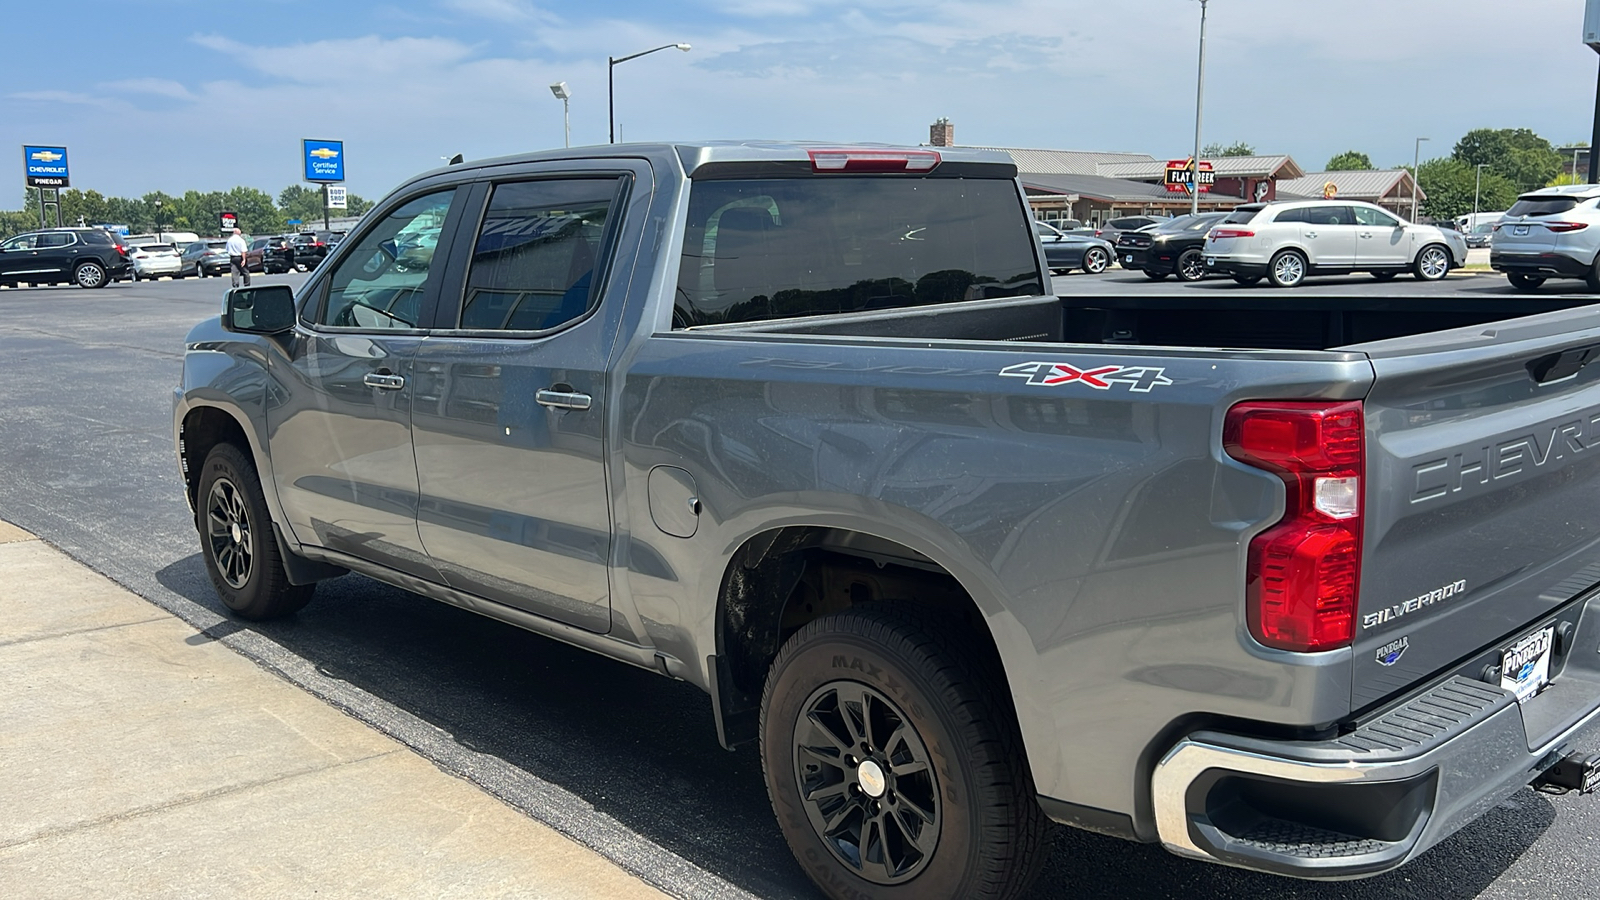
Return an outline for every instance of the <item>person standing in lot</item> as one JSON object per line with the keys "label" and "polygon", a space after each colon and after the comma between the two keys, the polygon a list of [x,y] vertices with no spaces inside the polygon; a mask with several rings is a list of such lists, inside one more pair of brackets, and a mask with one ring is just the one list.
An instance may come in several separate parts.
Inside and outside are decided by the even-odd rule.
{"label": "person standing in lot", "polygon": [[245,256],[248,249],[248,243],[242,235],[241,229],[236,227],[226,244],[226,249],[230,258],[232,287],[239,287],[242,273],[244,286],[250,286],[250,274],[246,263]]}

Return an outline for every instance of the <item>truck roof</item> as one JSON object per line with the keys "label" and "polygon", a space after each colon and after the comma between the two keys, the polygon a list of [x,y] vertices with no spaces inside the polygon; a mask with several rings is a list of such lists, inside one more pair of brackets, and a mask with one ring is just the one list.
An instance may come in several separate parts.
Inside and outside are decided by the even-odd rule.
{"label": "truck roof", "polygon": [[1005,151],[960,147],[934,147],[870,143],[795,141],[731,141],[716,141],[614,144],[552,149],[469,161],[452,166],[441,167],[418,174],[419,178],[446,172],[546,161],[606,158],[652,158],[677,156],[688,174],[706,163],[742,162],[804,162],[810,159],[809,152],[815,150],[911,151],[919,153],[936,153],[942,163],[985,164],[1008,167],[1014,176],[1016,168],[1013,158]]}

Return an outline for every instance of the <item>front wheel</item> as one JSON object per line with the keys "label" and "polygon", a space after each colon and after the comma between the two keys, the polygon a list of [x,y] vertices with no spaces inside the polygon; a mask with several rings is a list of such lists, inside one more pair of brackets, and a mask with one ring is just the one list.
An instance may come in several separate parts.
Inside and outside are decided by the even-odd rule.
{"label": "front wheel", "polygon": [[257,471],[249,457],[233,444],[217,444],[204,461],[198,493],[196,514],[205,565],[218,596],[229,609],[242,618],[257,620],[274,618],[298,611],[310,601],[316,585],[292,585],[284,568]]}
{"label": "front wheel", "polygon": [[1547,280],[1541,276],[1513,272],[1507,274],[1508,281],[1517,291],[1533,291],[1540,287]]}
{"label": "front wheel", "polygon": [[1089,274],[1101,274],[1109,267],[1110,257],[1107,251],[1099,247],[1091,247],[1084,252],[1082,269]]}
{"label": "front wheel", "polygon": [[79,264],[74,270],[74,281],[80,288],[91,289],[103,287],[107,280],[107,274],[105,268],[97,262],[91,261],[86,261]]}
{"label": "front wheel", "polygon": [[1206,269],[1202,253],[1196,249],[1191,249],[1183,252],[1176,262],[1175,270],[1181,281],[1188,282],[1196,282],[1205,277]]}
{"label": "front wheel", "polygon": [[762,704],[761,755],[769,794],[782,831],[799,863],[831,898],[1014,898],[1024,891],[1042,864],[1044,821],[998,667],[980,657],[960,625],[910,604],[867,604],[808,622],[782,646],[768,676]]}
{"label": "front wheel", "polygon": [[1424,248],[1415,259],[1413,265],[1413,276],[1420,281],[1437,281],[1443,279],[1448,274],[1451,264],[1451,256],[1447,249],[1438,245],[1431,245]]}

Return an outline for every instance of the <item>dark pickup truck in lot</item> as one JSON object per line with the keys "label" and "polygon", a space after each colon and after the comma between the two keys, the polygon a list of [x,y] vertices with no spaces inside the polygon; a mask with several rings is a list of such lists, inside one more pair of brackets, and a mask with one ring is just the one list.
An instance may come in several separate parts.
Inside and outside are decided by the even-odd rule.
{"label": "dark pickup truck in lot", "polygon": [[724,746],[757,745],[778,823],[801,865],[829,897],[1015,897],[1039,868],[1046,819],[1164,847],[1183,856],[1296,877],[1346,879],[1397,868],[1531,782],[1547,790],[1593,790],[1598,768],[1587,752],[1600,707],[1600,409],[1600,309],[1560,296],[1455,299],[1056,296],[1010,157],[978,150],[720,143],[611,146],[492,159],[422,173],[381,201],[295,295],[283,284],[240,289],[188,336],[174,419],[179,464],[212,581],[225,603],[244,619],[291,614],[311,599],[316,581],[352,571],[700,686]]}

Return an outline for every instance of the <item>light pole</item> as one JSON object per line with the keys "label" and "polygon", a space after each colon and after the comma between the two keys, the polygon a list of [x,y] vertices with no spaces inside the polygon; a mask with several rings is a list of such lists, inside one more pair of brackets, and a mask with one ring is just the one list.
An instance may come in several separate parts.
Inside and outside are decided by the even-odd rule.
{"label": "light pole", "polygon": [[1473,216],[1469,227],[1469,231],[1477,229],[1477,216],[1479,209],[1479,196],[1481,185],[1481,170],[1490,164],[1485,163],[1475,164],[1475,186]]}
{"label": "light pole", "polygon": [[608,57],[608,138],[610,143],[615,143],[614,104],[614,67],[618,64],[649,54],[668,49],[678,49],[687,53],[692,47],[686,43],[677,43],[664,45],[623,57]]}
{"label": "light pole", "polygon": [[567,83],[563,81],[550,85],[550,89],[555,96],[563,102],[563,112],[565,141],[564,146],[570,147],[570,131],[569,102],[571,93]]}
{"label": "light pole", "polygon": [[161,212],[163,204],[161,199],[156,199],[152,202],[154,207],[158,242],[161,242],[161,235],[162,231],[161,226]]}
{"label": "light pole", "polygon": [[1411,221],[1415,223],[1418,216],[1418,195],[1420,155],[1420,143],[1432,139],[1425,137],[1417,137],[1414,144],[1413,189]]}
{"label": "light pole", "polygon": [[1205,30],[1208,0],[1199,0],[1202,10],[1200,23],[1195,128],[1191,180],[1191,215],[1198,214],[1198,199],[1200,191],[1200,167],[1205,49]]}

